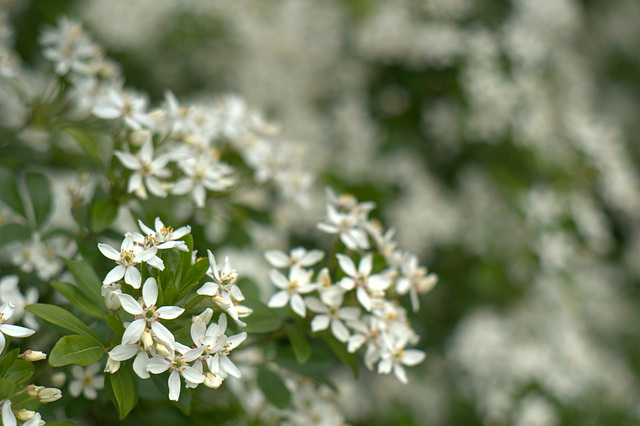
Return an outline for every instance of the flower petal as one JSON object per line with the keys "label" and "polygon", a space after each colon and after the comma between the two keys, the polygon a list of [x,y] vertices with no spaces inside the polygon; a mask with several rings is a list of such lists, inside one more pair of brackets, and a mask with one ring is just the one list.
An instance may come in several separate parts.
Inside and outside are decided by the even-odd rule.
{"label": "flower petal", "polygon": [[173,370],[170,375],[168,380],[169,394],[169,399],[173,401],[178,401],[180,396],[181,386],[180,374],[175,370]]}
{"label": "flower petal", "polygon": [[140,305],[131,295],[120,293],[116,293],[116,297],[117,296],[124,310],[129,313],[133,315],[143,315],[144,311]]}
{"label": "flower petal", "polygon": [[132,266],[127,266],[125,271],[124,278],[125,282],[131,286],[136,289],[140,288],[141,284],[141,276],[140,272],[136,267]]}
{"label": "flower petal", "polygon": [[270,299],[267,306],[271,308],[277,308],[284,307],[289,301],[289,295],[290,294],[285,291],[280,291],[276,293],[270,298]]}
{"label": "flower petal", "polygon": [[146,306],[148,308],[155,305],[157,301],[158,293],[158,287],[156,279],[150,276],[145,282],[142,289],[142,294],[144,303]]}
{"label": "flower petal", "polygon": [[34,334],[36,331],[25,327],[8,324],[0,324],[0,331],[5,334],[10,336],[19,338],[28,337]]}
{"label": "flower petal", "polygon": [[162,319],[172,320],[176,318],[182,314],[186,309],[175,306],[163,306],[156,311],[158,317]]}
{"label": "flower petal", "polygon": [[146,326],[146,321],[143,319],[137,319],[128,325],[124,333],[122,339],[122,344],[126,345],[133,344],[137,344],[141,338]]}

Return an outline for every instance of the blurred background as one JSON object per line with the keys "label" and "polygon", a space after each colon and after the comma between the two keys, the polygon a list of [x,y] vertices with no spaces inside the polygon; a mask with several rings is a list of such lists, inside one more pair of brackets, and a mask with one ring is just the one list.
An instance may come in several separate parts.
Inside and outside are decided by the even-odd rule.
{"label": "blurred background", "polygon": [[348,371],[338,373],[339,401],[347,421],[353,424],[444,425],[611,425],[640,424],[640,304],[640,178],[638,136],[640,132],[640,3],[634,0],[246,0],[224,1],[196,0],[5,0],[21,60],[37,68],[43,61],[37,39],[41,30],[64,14],[78,19],[121,67],[127,84],[147,93],[153,105],[161,102],[168,88],[182,101],[201,101],[220,94],[237,93],[279,125],[281,138],[316,179],[306,209],[285,204],[274,214],[277,228],[251,230],[254,250],[269,249],[273,241],[297,242],[323,238],[314,225],[323,216],[324,186],[378,203],[373,215],[395,230],[400,246],[419,254],[421,262],[440,277],[437,287],[422,298],[422,308],[414,322],[428,359],[420,366],[409,370],[410,383],[403,387],[394,379],[363,371],[355,381]]}

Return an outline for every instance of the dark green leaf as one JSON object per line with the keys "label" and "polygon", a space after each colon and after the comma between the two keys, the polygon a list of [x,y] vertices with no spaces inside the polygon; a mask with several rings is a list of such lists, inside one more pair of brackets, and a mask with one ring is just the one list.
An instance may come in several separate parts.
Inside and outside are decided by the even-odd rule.
{"label": "dark green leaf", "polygon": [[8,369],[4,376],[6,379],[11,381],[17,384],[20,384],[29,380],[33,374],[35,369],[33,364],[29,362],[19,359],[17,359]]}
{"label": "dark green leaf", "polygon": [[40,229],[46,221],[51,213],[52,203],[52,197],[49,179],[44,175],[40,173],[29,173],[26,177],[26,186],[31,200],[36,228]]}
{"label": "dark green leaf", "polygon": [[94,138],[85,132],[75,127],[68,126],[70,127],[64,127],[62,130],[74,138],[79,144],[82,149],[86,154],[100,164],[101,161],[98,149],[98,146]]}
{"label": "dark green leaf", "polygon": [[193,265],[191,265],[186,273],[183,272],[183,278],[181,279],[179,297],[180,298],[184,297],[191,289],[195,285],[200,281],[205,274],[209,266],[209,262],[208,258],[202,258]]}
{"label": "dark green leaf", "polygon": [[26,241],[30,240],[31,236],[31,230],[27,227],[23,225],[16,223],[8,223],[0,228],[0,247],[13,242],[18,241]]}
{"label": "dark green leaf", "polygon": [[102,318],[104,314],[104,308],[101,306],[95,303],[84,294],[79,288],[72,284],[59,281],[54,281],[50,284],[70,301],[69,302],[83,312],[96,318]]}
{"label": "dark green leaf", "polygon": [[347,366],[351,369],[356,379],[358,375],[358,361],[356,355],[347,351],[345,344],[339,341],[330,335],[326,334],[325,339],[329,347],[334,354]]}
{"label": "dark green leaf", "polygon": [[299,363],[303,364],[307,362],[311,354],[311,347],[308,340],[305,336],[300,330],[293,326],[287,326],[286,329],[287,335],[292,346],[295,356]]}
{"label": "dark green leaf", "polygon": [[93,339],[83,335],[70,335],[68,336],[63,336],[56,344],[51,352],[49,359],[50,364],[54,367],[59,367],[71,364],[77,364],[83,366],[87,366],[100,360],[105,354],[104,348]]}
{"label": "dark green leaf", "polygon": [[135,390],[133,380],[129,372],[126,368],[120,368],[116,373],[107,375],[108,381],[117,403],[120,420],[124,419],[135,405],[136,400],[135,395]]}
{"label": "dark green leaf", "polygon": [[79,423],[78,423],[66,420],[62,420],[60,421],[55,421],[51,422],[47,421],[46,425],[49,426],[77,426],[81,424]]}
{"label": "dark green leaf", "polygon": [[0,167],[0,189],[0,199],[17,213],[26,218],[25,208],[21,198],[17,180],[14,172],[11,170],[4,167]]}
{"label": "dark green leaf", "polygon": [[101,294],[102,282],[94,270],[86,261],[63,258],[68,268],[73,275],[79,287],[96,303],[101,305],[105,302]]}
{"label": "dark green leaf", "polygon": [[102,348],[102,345],[97,335],[83,322],[68,311],[57,306],[45,304],[32,304],[25,307],[27,311],[31,312],[46,321],[64,328],[75,333],[83,335],[92,340]]}
{"label": "dark green leaf", "polygon": [[121,320],[114,315],[105,315],[104,318],[112,331],[117,335],[121,337],[124,333],[125,329],[123,324]]}
{"label": "dark green leaf", "polygon": [[282,320],[274,310],[270,309],[260,302],[255,301],[249,304],[254,310],[250,316],[244,319],[247,325],[245,330],[250,334],[256,334],[269,333],[278,330],[282,325]]}
{"label": "dark green leaf", "polygon": [[107,229],[108,229],[117,216],[118,210],[118,204],[112,200],[100,200],[94,202],[91,209],[91,219],[92,229],[94,233],[98,234]]}
{"label": "dark green leaf", "polygon": [[14,391],[16,387],[16,383],[6,379],[0,379],[0,399],[4,399],[11,395]]}
{"label": "dark green leaf", "polygon": [[268,400],[277,407],[283,409],[287,407],[290,403],[290,393],[279,375],[275,373],[263,365],[258,368],[257,383],[267,400]]}
{"label": "dark green leaf", "polygon": [[5,355],[0,363],[0,376],[3,376],[8,369],[16,360],[19,353],[19,350],[20,349],[16,348],[9,352]]}
{"label": "dark green leaf", "polygon": [[[191,389],[185,389],[181,382],[181,389],[180,396],[178,401],[172,401],[185,415],[189,416],[191,412],[192,398],[192,394]],[[161,375],[151,375],[151,378],[154,384],[161,394],[168,396],[168,392],[169,392],[167,379],[168,375],[165,374]]]}

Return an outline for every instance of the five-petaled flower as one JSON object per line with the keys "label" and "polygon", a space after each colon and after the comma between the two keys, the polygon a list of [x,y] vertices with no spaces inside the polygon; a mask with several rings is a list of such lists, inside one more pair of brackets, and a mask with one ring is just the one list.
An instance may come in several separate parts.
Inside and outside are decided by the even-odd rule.
{"label": "five-petaled flower", "polygon": [[98,247],[104,256],[117,262],[117,266],[110,271],[104,279],[103,284],[109,284],[117,281],[123,278],[126,283],[137,289],[141,287],[141,274],[136,265],[142,262],[147,262],[158,269],[163,270],[165,265],[151,259],[161,260],[155,256],[157,251],[156,247],[145,248],[134,241],[134,234],[127,233],[122,243],[120,253],[107,244],[99,243]]}

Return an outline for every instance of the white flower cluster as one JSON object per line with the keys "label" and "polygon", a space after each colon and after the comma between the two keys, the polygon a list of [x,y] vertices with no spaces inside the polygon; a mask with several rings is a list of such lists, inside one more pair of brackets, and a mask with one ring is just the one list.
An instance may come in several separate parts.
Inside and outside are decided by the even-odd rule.
{"label": "white flower cluster", "polygon": [[226,96],[211,104],[180,105],[173,94],[167,90],[164,106],[149,111],[147,98],[142,94],[123,87],[123,81],[116,67],[105,57],[101,48],[92,42],[78,23],[61,17],[57,27],[45,30],[40,38],[45,57],[54,63],[56,73],[66,76],[71,83],[70,95],[77,114],[81,117],[91,116],[117,122],[121,140],[116,140],[115,155],[126,169],[131,170],[126,191],[144,199],[150,193],[157,197],[190,194],[197,208],[206,206],[207,191],[224,192],[237,182],[237,169],[221,160],[221,154],[231,142],[233,149],[238,151],[248,166],[254,169],[256,182],[273,181],[279,193],[302,202],[307,201],[304,194],[313,181],[312,176],[299,165],[295,152],[286,154],[268,138],[274,133],[274,127],[264,121],[260,113],[250,108],[243,99],[236,96]]}
{"label": "white flower cluster", "polygon": [[[324,259],[324,253],[318,250],[307,251],[301,247],[294,249],[288,254],[278,251],[267,251],[265,257],[273,267],[289,270],[287,276],[275,268],[270,275],[273,284],[280,289],[269,299],[268,306],[272,308],[285,307],[288,303],[297,316],[306,317],[308,307],[314,314],[310,324],[313,332],[329,329],[336,339],[347,344],[348,352],[356,352],[361,346],[366,346],[365,363],[372,371],[376,362],[378,372],[384,374],[393,372],[400,382],[407,383],[407,377],[403,365],[415,366],[425,358],[424,352],[416,349],[407,349],[408,345],[418,343],[418,336],[409,324],[406,311],[392,296],[410,293],[414,311],[419,308],[418,294],[431,290],[437,281],[437,277],[419,265],[415,255],[399,251],[393,239],[393,231],[384,231],[379,224],[369,219],[368,214],[376,205],[370,202],[359,203],[352,195],[337,197],[328,190],[330,202],[327,206],[327,220],[318,224],[320,229],[338,236],[346,248],[347,253],[336,253],[336,258],[341,272],[324,267],[313,278],[314,270],[309,268]],[[374,273],[374,259],[378,255],[382,265],[375,266],[378,271]],[[350,305],[352,290],[359,305]],[[314,292],[319,296],[301,296]],[[338,274],[343,276],[338,280]]]}
{"label": "white flower cluster", "polygon": [[[120,367],[121,362],[134,358],[133,369],[140,378],[147,379],[152,374],[159,374],[169,370],[169,399],[177,401],[180,395],[182,377],[189,389],[203,383],[208,387],[217,388],[227,376],[241,377],[241,372],[229,358],[229,353],[247,338],[246,331],[227,338],[227,316],[221,312],[217,323],[210,323],[214,312],[209,307],[192,319],[191,334],[194,346],[190,347],[178,342],[172,332],[160,320],[174,320],[184,313],[185,309],[179,306],[158,306],[159,291],[157,279],[153,277],[147,278],[142,286],[140,298],[136,299],[131,295],[124,293],[118,281],[123,280],[134,289],[140,289],[142,275],[140,269],[144,263],[158,270],[164,270],[164,263],[158,254],[159,250],[174,249],[189,251],[184,241],[178,240],[190,232],[190,227],[186,226],[175,230],[164,225],[160,219],[156,218],[154,231],[139,220],[140,228],[146,235],[139,233],[126,233],[120,252],[105,244],[99,244],[99,248],[104,255],[118,264],[108,273],[103,283],[102,293],[107,307],[112,310],[122,309],[134,317],[133,321],[123,322],[126,327],[120,344],[111,349],[105,371],[115,373]],[[238,318],[251,314],[251,309],[237,304],[245,298],[235,283],[237,275],[230,267],[227,258],[223,270],[218,269],[214,256],[209,252],[210,266],[206,273],[212,281],[206,282],[196,293],[211,296],[213,304],[230,315],[240,325],[245,325]]]}

